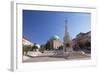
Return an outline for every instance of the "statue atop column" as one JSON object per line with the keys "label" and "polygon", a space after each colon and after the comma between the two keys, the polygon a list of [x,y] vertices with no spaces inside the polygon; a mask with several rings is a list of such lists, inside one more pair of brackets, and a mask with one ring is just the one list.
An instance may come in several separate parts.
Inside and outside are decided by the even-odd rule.
{"label": "statue atop column", "polygon": [[72,52],[72,41],[69,35],[67,25],[67,20],[65,20],[65,25],[64,29],[65,27],[64,32],[63,45],[63,51],[64,53],[68,53]]}

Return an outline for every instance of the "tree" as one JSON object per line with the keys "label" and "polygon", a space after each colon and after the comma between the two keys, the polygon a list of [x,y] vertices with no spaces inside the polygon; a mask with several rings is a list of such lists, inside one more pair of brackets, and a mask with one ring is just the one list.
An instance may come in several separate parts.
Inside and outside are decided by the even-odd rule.
{"label": "tree", "polygon": [[63,50],[63,45],[62,45],[58,47],[59,50]]}
{"label": "tree", "polygon": [[51,42],[47,42],[45,46],[46,50],[51,50],[50,43]]}
{"label": "tree", "polygon": [[[27,54],[29,50],[30,52],[30,49],[33,47],[30,45],[23,45],[23,55],[28,55]],[[24,54],[24,53],[25,53],[26,54]]]}
{"label": "tree", "polygon": [[32,51],[37,51],[35,50],[39,48],[36,46],[36,42],[32,47]]}
{"label": "tree", "polygon": [[45,45],[41,45],[40,49],[38,50],[43,53],[44,53],[45,49],[46,51],[46,46]]}

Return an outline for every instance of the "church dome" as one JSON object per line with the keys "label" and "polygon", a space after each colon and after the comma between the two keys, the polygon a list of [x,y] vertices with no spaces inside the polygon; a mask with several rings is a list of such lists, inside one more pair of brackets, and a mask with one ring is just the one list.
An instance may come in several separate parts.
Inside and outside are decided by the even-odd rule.
{"label": "church dome", "polygon": [[56,35],[55,35],[51,37],[51,40],[60,40],[60,37]]}

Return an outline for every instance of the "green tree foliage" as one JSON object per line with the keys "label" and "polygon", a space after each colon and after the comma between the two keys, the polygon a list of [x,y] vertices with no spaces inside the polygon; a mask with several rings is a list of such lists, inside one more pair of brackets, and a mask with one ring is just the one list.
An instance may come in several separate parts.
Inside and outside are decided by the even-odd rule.
{"label": "green tree foliage", "polygon": [[50,42],[47,42],[45,46],[46,50],[50,50],[51,49],[50,46]]}
{"label": "green tree foliage", "polygon": [[63,46],[62,45],[57,49],[62,50],[63,50]]}
{"label": "green tree foliage", "polygon": [[36,46],[36,43],[32,46],[32,50],[30,51],[35,51],[39,48]]}
{"label": "green tree foliage", "polygon": [[45,49],[46,51],[46,46],[45,45],[41,45],[40,49],[38,50],[43,53],[44,53]]}
{"label": "green tree foliage", "polygon": [[[23,45],[23,55],[28,55],[27,54],[29,50],[30,51],[32,47],[31,45]],[[24,54],[24,53],[25,53],[26,54]]]}

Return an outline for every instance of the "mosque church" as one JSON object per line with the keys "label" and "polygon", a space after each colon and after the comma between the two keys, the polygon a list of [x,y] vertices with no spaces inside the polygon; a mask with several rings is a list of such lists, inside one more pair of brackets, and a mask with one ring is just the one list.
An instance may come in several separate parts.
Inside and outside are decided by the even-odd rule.
{"label": "mosque church", "polygon": [[[63,42],[61,41],[59,36],[55,35],[48,40],[46,44],[50,46],[49,48],[54,49],[58,49],[62,46],[63,51],[66,52],[71,52],[72,50],[72,41],[69,35],[67,27],[67,20],[65,20],[64,34]],[[47,46],[47,48],[48,48],[48,47]]]}
{"label": "mosque church", "polygon": [[[55,35],[48,40],[45,45],[48,46],[46,48],[50,50],[53,50],[51,49],[55,50],[59,49],[61,46],[61,50],[63,50],[63,52],[71,52],[72,50],[72,41],[69,35],[67,25],[67,20],[65,20],[64,34],[63,41],[64,42],[61,41],[59,36]],[[23,44],[26,45],[34,45],[34,44],[24,38],[23,39]],[[36,47],[40,48],[40,46],[41,45],[37,44],[38,46]]]}

